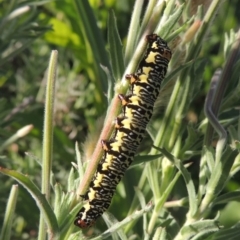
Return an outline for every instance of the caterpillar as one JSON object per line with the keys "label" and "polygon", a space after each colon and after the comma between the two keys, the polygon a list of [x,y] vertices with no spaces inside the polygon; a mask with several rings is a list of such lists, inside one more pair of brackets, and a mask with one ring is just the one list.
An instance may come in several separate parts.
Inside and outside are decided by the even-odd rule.
{"label": "caterpillar", "polygon": [[169,62],[172,54],[170,49],[165,41],[155,34],[146,35],[148,46],[145,54],[139,65],[136,74],[128,74],[124,77],[130,82],[130,88],[127,95],[118,94],[122,105],[122,114],[115,119],[115,130],[111,140],[101,140],[102,147],[104,151],[103,156],[99,163],[95,174],[89,186],[89,190],[83,197],[86,202],[76,216],[74,224],[81,228],[86,228],[92,226],[95,222],[109,207],[117,185],[123,176],[126,170],[132,162],[135,154],[144,136],[146,127],[152,115],[154,104],[159,94],[161,83],[166,74]]}

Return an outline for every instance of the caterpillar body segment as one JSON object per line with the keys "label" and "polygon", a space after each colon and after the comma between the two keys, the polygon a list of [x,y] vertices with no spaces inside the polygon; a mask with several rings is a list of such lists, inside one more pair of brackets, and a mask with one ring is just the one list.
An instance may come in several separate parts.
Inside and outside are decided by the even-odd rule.
{"label": "caterpillar body segment", "polygon": [[146,127],[152,115],[154,104],[159,94],[161,83],[166,74],[169,62],[171,58],[171,51],[164,40],[154,33],[146,36],[148,46],[145,54],[139,65],[136,74],[127,74],[126,78],[129,82],[131,86],[129,92],[126,96],[119,94],[119,98],[122,105],[122,113],[115,121],[115,130],[111,140],[102,140],[102,147],[104,151],[103,156],[98,165],[97,170],[90,184],[88,192],[83,196],[86,202],[77,214],[74,224],[81,228],[91,227],[109,206],[117,185],[132,162],[135,154],[144,136]]}

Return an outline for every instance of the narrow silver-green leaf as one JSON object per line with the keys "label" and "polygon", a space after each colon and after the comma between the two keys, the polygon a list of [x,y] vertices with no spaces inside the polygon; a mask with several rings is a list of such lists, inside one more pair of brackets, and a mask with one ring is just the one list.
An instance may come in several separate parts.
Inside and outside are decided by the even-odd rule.
{"label": "narrow silver-green leaf", "polygon": [[110,54],[110,59],[114,77],[115,77],[116,81],[119,81],[121,78],[123,74],[124,70],[124,65],[123,52],[121,40],[117,29],[116,18],[112,9],[109,13],[108,26],[108,40],[110,48],[109,52]]}
{"label": "narrow silver-green leaf", "polygon": [[45,104],[44,121],[43,138],[42,161],[42,191],[45,195],[46,193],[46,198],[49,199],[50,195],[50,179],[52,164],[53,141],[53,128],[54,108],[55,92],[56,78],[57,66],[57,62],[58,52],[56,51],[52,51],[49,63],[48,70],[47,80],[46,93]]}
{"label": "narrow silver-green leaf", "polygon": [[192,239],[191,237],[195,236],[197,233],[213,231],[218,231],[219,229],[218,222],[215,220],[200,220],[200,221],[193,223],[183,227],[181,230],[181,239]]}
{"label": "narrow silver-green leaf", "polygon": [[208,240],[236,240],[240,239],[240,223],[235,224],[232,228],[219,230],[219,231],[209,238],[205,239]]}
{"label": "narrow silver-green leaf", "polygon": [[235,158],[237,154],[237,152],[232,150],[230,147],[227,147],[222,157],[222,161],[220,161],[214,168],[211,177],[207,186],[206,192],[210,192],[216,194],[214,195],[218,195],[225,185],[229,175],[229,173]]}
{"label": "narrow silver-green leaf", "polygon": [[[45,195],[47,200],[51,199],[50,198],[51,176],[52,163],[53,145],[53,127],[54,111],[55,89],[56,79],[57,65],[57,61],[58,53],[55,49],[54,51],[52,51],[49,63],[48,70],[46,88],[45,106],[44,119],[43,137],[42,158],[42,179],[41,190]],[[40,212],[39,230],[38,239],[40,240],[44,239],[47,232],[44,220],[43,212]]]}
{"label": "narrow silver-green leaf", "polygon": [[154,237],[153,235],[153,240],[164,240],[168,239],[167,237],[167,233],[166,228],[158,227],[155,232]]}
{"label": "narrow silver-green leaf", "polygon": [[110,70],[111,69],[107,69],[109,68],[103,66],[102,64],[101,66],[106,75],[106,79],[108,84],[108,91],[106,95],[107,96],[108,104],[109,105],[110,105],[112,100],[114,96],[114,87],[113,87],[115,83],[115,81],[113,80],[115,80]]}
{"label": "narrow silver-green leaf", "polygon": [[167,15],[169,14],[168,10],[169,6],[172,7],[172,5],[171,4],[167,4],[167,7],[165,11],[166,12],[168,13],[164,13],[163,18],[165,17],[167,19],[164,23],[164,25],[160,24],[159,25],[156,31],[158,33],[159,33],[162,38],[165,38],[172,30],[176,23],[182,15],[185,5],[185,4],[180,5],[173,14]]}
{"label": "narrow silver-green leaf", "polygon": [[2,168],[0,168],[0,172],[17,180],[31,195],[35,200],[40,210],[44,217],[45,221],[47,224],[50,236],[54,239],[58,239],[59,233],[58,225],[57,220],[53,211],[51,207],[46,199],[45,195],[41,193],[41,192],[35,184],[26,176],[16,171]]}
{"label": "narrow silver-green leaf", "polygon": [[9,240],[11,237],[11,230],[14,214],[17,200],[18,192],[18,185],[13,185],[11,189],[11,190],[8,201],[7,200],[7,205],[5,213],[4,218],[2,225],[0,237],[0,240]]}
{"label": "narrow silver-green leaf", "polygon": [[212,202],[215,197],[219,194],[226,184],[229,178],[229,173],[235,158],[237,154],[237,151],[233,151],[228,145],[222,156],[221,161],[217,162],[216,165],[215,165],[208,183],[206,187],[206,193],[202,201],[200,208],[200,212],[202,212],[207,211],[209,206]]}
{"label": "narrow silver-green leaf", "polygon": [[176,183],[179,178],[181,174],[180,170],[179,172],[176,173],[174,177],[169,184],[165,190],[162,194],[160,198],[161,199],[157,199],[155,205],[151,218],[149,222],[148,229],[147,227],[147,232],[150,233],[152,232],[159,213],[167,199]]}
{"label": "narrow silver-green leaf", "polygon": [[133,162],[129,168],[127,169],[129,169],[136,166],[136,165],[140,165],[139,164],[148,162],[153,161],[164,155],[160,154],[157,154],[155,155],[139,155],[135,157]]}
{"label": "narrow silver-green leaf", "polygon": [[105,81],[105,75],[100,66],[100,64],[110,69],[110,66],[105,48],[105,44],[101,33],[100,30],[97,25],[97,22],[88,1],[87,0],[83,0],[79,1],[78,0],[74,0],[78,14],[78,22],[80,29],[79,28],[79,33],[83,34],[88,46],[86,46],[94,58],[94,62],[95,72],[96,76],[100,76],[98,84],[103,93],[108,91],[107,90],[107,81]]}
{"label": "narrow silver-green leaf", "polygon": [[163,153],[178,169],[181,173],[182,174],[185,181],[189,197],[190,213],[191,217],[192,216],[196,213],[197,209],[197,200],[195,188],[191,177],[190,174],[184,166],[182,162],[178,159],[177,159],[171,154],[163,148],[158,148],[154,147]]}
{"label": "narrow silver-green leaf", "polygon": [[188,149],[192,149],[193,147],[196,143],[196,142],[200,140],[200,136],[199,132],[195,131],[197,130],[190,126],[187,126],[187,133],[188,131],[187,137],[185,141],[183,146],[182,147],[182,152],[185,153]]}
{"label": "narrow silver-green leaf", "polygon": [[68,178],[67,184],[68,184],[67,190],[69,191],[67,192],[73,191],[74,187],[75,183],[74,185],[75,177],[75,172],[74,168],[71,168]]}
{"label": "narrow silver-green leaf", "polygon": [[[104,220],[108,228],[108,229],[115,225],[117,225],[119,221],[110,213],[109,212],[105,212],[102,217],[103,217]],[[111,239],[114,240],[120,240],[118,239],[126,240],[128,239],[125,233],[124,234],[123,228],[122,230],[121,228],[116,231],[111,232]]]}
{"label": "narrow silver-green leaf", "polygon": [[62,193],[62,189],[60,185],[61,184],[56,183],[58,184],[55,184],[54,189],[54,211],[57,219],[59,219],[60,214],[61,210],[61,203]]}
{"label": "narrow silver-green leaf", "polygon": [[231,201],[239,201],[240,197],[240,191],[236,191],[234,192],[229,192],[220,196],[215,199],[214,200],[212,204],[215,205],[219,204],[228,203]]}
{"label": "narrow silver-green leaf", "polygon": [[135,3],[133,10],[132,16],[129,28],[127,41],[126,44],[124,59],[125,64],[128,64],[130,60],[131,59],[136,46],[137,38],[137,33],[140,26],[140,19],[143,5],[144,1],[142,0],[136,0]]}
{"label": "narrow silver-green leaf", "polygon": [[93,240],[98,240],[107,238],[111,233],[116,231],[124,226],[128,223],[142,216],[143,214],[151,211],[153,206],[151,205],[153,204],[149,204],[145,206],[146,207],[138,211],[136,211],[130,215],[120,222],[119,222],[115,224],[103,233],[100,235],[92,239]]}
{"label": "narrow silver-green leaf", "polygon": [[[59,240],[67,240],[72,238],[68,237],[66,236],[68,236],[73,232],[73,228],[76,228],[74,224],[73,223],[75,217],[82,206],[82,202],[78,202],[66,215],[65,213],[65,217],[59,227],[60,231],[60,236]],[[79,231],[80,235],[82,231]],[[77,239],[81,239],[83,238],[79,238]]]}

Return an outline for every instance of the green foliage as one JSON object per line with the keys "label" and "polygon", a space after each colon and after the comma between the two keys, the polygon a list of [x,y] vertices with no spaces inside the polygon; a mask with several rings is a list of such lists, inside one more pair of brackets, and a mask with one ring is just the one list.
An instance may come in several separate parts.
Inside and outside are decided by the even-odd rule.
{"label": "green foliage", "polygon": [[[204,239],[212,240],[229,239],[239,239],[239,216],[231,208],[239,199],[239,181],[240,159],[239,151],[240,127],[238,106],[240,102],[238,49],[240,44],[240,33],[236,33],[238,1],[227,1],[213,0],[209,6],[195,6],[193,1],[180,1],[178,6],[175,0],[163,1],[154,0],[133,2],[129,1],[78,1],[0,1],[0,140],[1,204],[7,210],[0,215],[1,239],[83,239],[84,235],[92,239],[160,239],[191,240]],[[89,182],[101,156],[100,146],[93,141],[80,148],[75,144],[76,155],[73,150],[75,141],[84,143],[87,134],[99,132],[97,120],[106,115],[100,139],[108,139],[112,132],[112,119],[119,114],[121,107],[116,97],[118,93],[126,93],[129,87],[124,74],[135,72],[146,47],[145,34],[156,32],[167,41],[173,52],[173,56],[160,96],[164,110],[157,111],[148,127],[146,136],[132,165],[119,185],[109,210],[91,229],[81,231],[72,224],[82,204],[79,193],[84,188],[79,184]],[[97,153],[91,159],[90,170],[84,175],[86,164],[93,151]],[[52,54],[48,65],[48,60],[52,49]],[[45,78],[44,71],[49,68]],[[216,71],[219,66],[223,70]]]}

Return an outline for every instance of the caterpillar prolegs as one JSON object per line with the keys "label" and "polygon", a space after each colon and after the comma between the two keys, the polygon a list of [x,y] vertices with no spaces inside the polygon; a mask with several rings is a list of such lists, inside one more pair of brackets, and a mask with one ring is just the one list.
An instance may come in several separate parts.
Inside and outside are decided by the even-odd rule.
{"label": "caterpillar prolegs", "polygon": [[117,185],[123,176],[126,170],[132,162],[138,147],[143,139],[146,127],[152,115],[154,104],[159,94],[161,83],[166,74],[169,62],[171,58],[171,51],[164,40],[154,33],[146,36],[148,46],[145,54],[138,67],[136,74],[127,74],[126,77],[129,81],[131,85],[129,93],[125,96],[120,94],[119,97],[123,107],[122,113],[115,121],[115,132],[112,139],[108,140],[102,140],[102,145],[104,152],[103,156],[98,165],[97,170],[90,184],[88,192],[84,195],[84,200],[87,200],[86,204],[82,207],[76,216],[74,224],[82,229],[93,225],[97,218],[99,218],[109,206]]}

